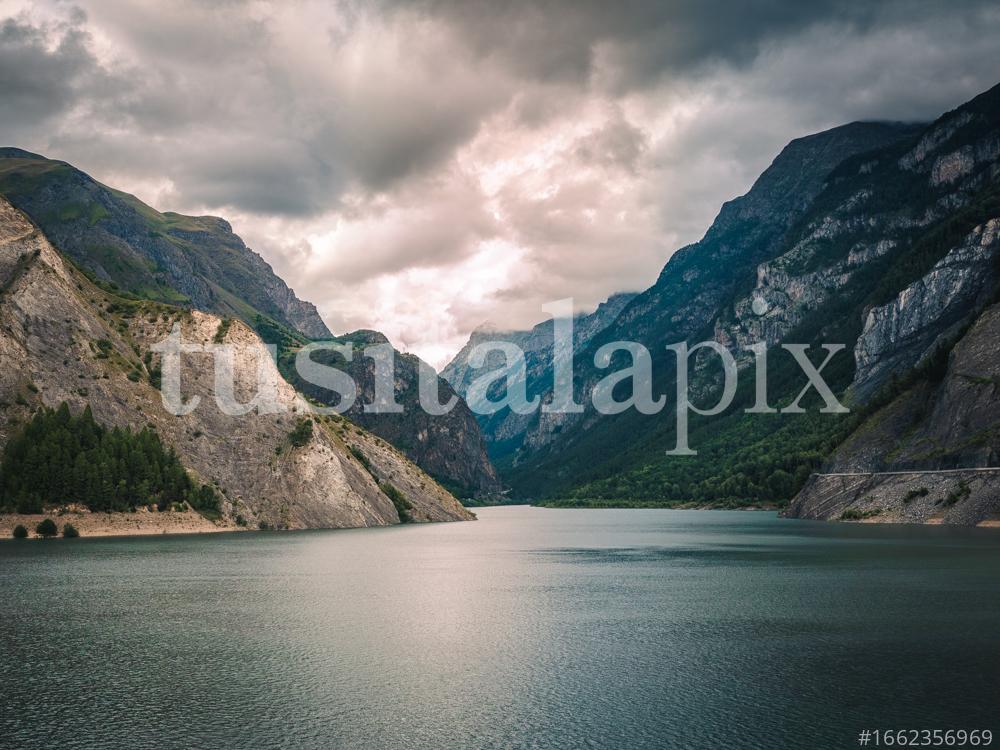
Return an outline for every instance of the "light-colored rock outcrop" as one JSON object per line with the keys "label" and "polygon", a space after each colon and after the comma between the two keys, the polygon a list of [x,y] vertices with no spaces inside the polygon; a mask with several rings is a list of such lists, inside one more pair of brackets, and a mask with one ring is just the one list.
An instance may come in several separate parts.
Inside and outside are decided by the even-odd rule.
{"label": "light-colored rock outcrop", "polygon": [[973,230],[960,245],[954,248],[923,277],[901,291],[892,302],[868,311],[862,333],[855,346],[856,373],[854,387],[859,396],[867,396],[893,373],[903,373],[932,351],[937,342],[963,320],[995,283],[994,260],[1000,246],[1000,219],[994,219]]}
{"label": "light-colored rock outcrop", "polygon": [[879,522],[945,524],[969,526],[995,524],[1000,518],[1000,472],[967,470],[860,475],[814,475],[785,512],[785,516],[819,520],[845,520]]}

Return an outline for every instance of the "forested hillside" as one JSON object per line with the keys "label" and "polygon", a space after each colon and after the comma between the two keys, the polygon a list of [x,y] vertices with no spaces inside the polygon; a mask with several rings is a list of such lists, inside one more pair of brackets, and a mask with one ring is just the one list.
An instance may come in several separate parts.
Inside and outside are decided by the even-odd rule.
{"label": "forested hillside", "polygon": [[185,503],[205,514],[219,516],[219,499],[211,487],[194,481],[185,470],[173,449],[164,446],[155,431],[145,427],[135,434],[129,427],[107,429],[95,421],[89,405],[78,415],[72,415],[65,401],[55,409],[43,407],[36,411],[30,422],[6,444],[0,463],[0,511],[15,511],[21,513],[41,513],[47,507],[79,503],[94,511],[125,511],[143,505],[156,504],[161,510]]}

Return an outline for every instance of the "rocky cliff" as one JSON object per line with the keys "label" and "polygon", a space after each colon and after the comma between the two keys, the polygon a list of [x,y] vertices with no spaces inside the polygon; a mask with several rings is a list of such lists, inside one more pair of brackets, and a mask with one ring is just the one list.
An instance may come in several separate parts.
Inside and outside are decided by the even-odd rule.
{"label": "rocky cliff", "polygon": [[[413,355],[395,351],[394,398],[402,408],[401,413],[378,413],[366,411],[365,405],[375,403],[376,361],[363,355],[365,346],[390,344],[385,336],[375,331],[361,330],[338,337],[333,341],[351,344],[354,351],[351,362],[345,362],[340,355],[317,353],[311,359],[346,371],[358,386],[357,399],[345,414],[350,420],[391,443],[413,461],[453,491],[466,498],[495,499],[501,497],[502,487],[486,450],[486,446],[474,414],[446,381],[435,374],[430,366]],[[457,399],[453,408],[445,414],[433,415],[422,409],[419,400],[419,376],[423,367],[427,376],[436,378],[438,403],[447,403],[453,398]],[[322,403],[330,403],[334,399],[329,391],[290,375],[300,391]]]}
{"label": "rocky cliff", "polygon": [[821,471],[813,475],[785,512],[788,516],[805,518],[973,524],[997,522],[1000,518],[1000,466],[1000,361],[997,356],[997,343],[1000,339],[1000,306],[994,304],[986,309],[946,356],[940,368],[926,366],[901,387],[901,393],[871,415],[837,448]]}
{"label": "rocky cliff", "polygon": [[1000,247],[1000,217],[976,227],[923,277],[906,287],[890,303],[870,309],[854,350],[856,369],[854,384],[856,393],[863,398],[871,394],[877,385],[884,383],[895,373],[905,372],[933,353],[936,346],[940,346],[992,292],[997,283],[997,258]]}
{"label": "rocky cliff", "polygon": [[[304,401],[279,373],[271,357],[262,354],[259,336],[243,323],[147,300],[124,299],[98,286],[64,260],[40,230],[7,202],[0,199],[0,444],[4,443],[39,403],[53,407],[66,400],[74,411],[89,403],[98,422],[111,426],[153,426],[164,441],[175,449],[185,466],[203,481],[212,483],[223,497],[224,522],[284,528],[374,526],[399,523],[401,510],[412,520],[464,520],[472,517],[453,497],[391,446],[338,417],[317,418],[305,442],[290,437],[306,418]],[[188,343],[223,343],[231,346],[236,399],[245,404],[252,399],[258,374],[273,387],[280,409],[272,415],[253,408],[241,416],[228,416],[214,403],[215,377],[208,354],[185,355],[182,377],[184,398],[201,397],[201,403],[190,414],[178,418],[167,413],[156,386],[161,357],[152,348],[177,326]]]}

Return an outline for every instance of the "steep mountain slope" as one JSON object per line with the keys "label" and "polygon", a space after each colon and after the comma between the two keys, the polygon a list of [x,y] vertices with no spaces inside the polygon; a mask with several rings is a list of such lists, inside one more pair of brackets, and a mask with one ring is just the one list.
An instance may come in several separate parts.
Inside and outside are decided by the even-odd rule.
{"label": "steep mountain slope", "polygon": [[820,473],[814,475],[786,510],[786,516],[823,519],[860,518],[889,521],[975,524],[1000,521],[1000,469],[989,471],[969,467],[1000,467],[1000,361],[996,355],[1000,332],[1000,305],[994,304],[985,310],[950,352],[942,352],[895,389],[903,391],[863,423],[834,453]]}
{"label": "steep mountain slope", "polygon": [[[753,288],[756,265],[781,252],[781,241],[823,188],[825,175],[847,157],[915,136],[918,126],[884,123],[854,123],[790,142],[745,195],[725,204],[703,240],[675,252],[652,287],[634,298],[608,327],[575,354],[577,402],[590,406],[593,386],[608,373],[593,366],[594,351],[611,341],[634,341],[645,345],[653,355],[656,393],[673,393],[673,359],[664,346],[686,340],[711,338],[716,319],[732,301]],[[687,458],[683,470],[676,459],[667,462],[662,453],[673,444],[672,419],[668,410],[648,418],[632,410],[616,416],[602,416],[590,408],[583,414],[535,414],[521,449],[499,465],[502,473],[521,495],[549,497],[570,494],[583,487],[599,496],[633,493],[653,493],[660,498],[691,499],[695,486],[713,479],[710,462],[694,468]],[[648,466],[654,462],[676,466],[664,475],[661,465],[651,468],[643,482],[628,481],[628,465]],[[731,453],[727,438],[720,437],[716,450]],[[624,366],[624,358],[615,358],[609,371]],[[606,480],[616,485],[596,487],[591,483]],[[812,453],[817,446],[809,446],[803,450]],[[778,428],[777,419],[768,432]]]}
{"label": "steep mountain slope", "polygon": [[[415,356],[395,351],[395,401],[404,409],[401,413],[377,413],[366,411],[365,405],[375,403],[376,362],[363,354],[365,346],[390,344],[379,332],[362,330],[336,337],[333,341],[352,345],[353,353],[350,363],[334,352],[318,352],[312,355],[313,360],[347,372],[358,386],[358,398],[345,414],[350,420],[388,441],[448,488],[464,497],[486,499],[500,497],[502,487],[486,451],[486,446],[474,414],[444,379],[436,377],[438,403],[446,403],[457,397],[454,407],[447,414],[433,415],[423,410],[419,403],[419,370],[425,367],[429,377],[433,370]],[[290,364],[302,343],[286,341],[283,356],[284,369],[290,381],[303,393],[321,403],[332,403],[337,400],[330,391],[299,378]]]}
{"label": "steep mountain slope", "polygon": [[179,304],[226,316],[237,316],[253,326],[257,315],[267,316],[315,339],[331,335],[312,304],[299,300],[263,259],[247,247],[225,220],[212,216],[194,217],[168,212],[162,214],[132,196],[104,186],[68,164],[14,148],[0,148],[0,194],[29,216],[64,253],[95,277],[144,298]]}
{"label": "steep mountain slope", "polygon": [[[305,402],[281,376],[270,357],[262,354],[260,338],[245,324],[150,301],[123,299],[97,286],[64,261],[40,230],[6,201],[0,198],[0,445],[4,444],[37,404],[56,406],[65,400],[75,412],[89,403],[98,422],[108,426],[154,427],[166,444],[174,447],[185,466],[222,494],[224,519],[279,528],[372,526],[399,523],[401,507],[411,520],[464,520],[472,517],[453,497],[387,444],[343,420],[325,417],[303,431]],[[281,412],[267,415],[254,408],[242,416],[228,416],[215,404],[214,372],[209,354],[185,354],[182,378],[184,399],[200,397],[202,402],[188,415],[176,418],[165,411],[157,386],[161,361],[152,347],[178,326],[186,343],[222,343],[232,346],[234,394],[239,403],[250,402],[259,373],[274,389]],[[379,456],[370,469],[354,452]]]}
{"label": "steep mountain slope", "polygon": [[[726,204],[704,240],[676,253],[652,288],[638,297],[577,358],[577,392],[582,403],[602,374],[590,365],[595,347],[615,339],[640,341],[654,353],[655,393],[666,393],[670,407],[652,418],[630,413],[608,418],[590,412],[570,417],[536,419],[520,453],[502,468],[520,493],[532,496],[740,503],[789,499],[867,414],[856,405],[878,400],[894,374],[901,375],[950,342],[989,299],[996,282],[994,219],[1000,216],[997,183],[1000,148],[1000,86],[924,127],[857,123],[790,143],[744,198]],[[733,349],[754,343],[846,344],[848,351],[837,356],[823,374],[837,392],[857,406],[851,415],[742,414],[754,401],[752,377],[744,376],[731,409],[719,417],[691,420],[691,445],[700,452],[695,458],[667,458],[662,453],[673,446],[674,357],[663,350],[667,344],[713,338]],[[798,368],[783,351],[769,355],[769,389],[771,406],[790,402],[806,382]],[[695,403],[714,404],[722,374],[711,356],[695,361],[692,387]]]}

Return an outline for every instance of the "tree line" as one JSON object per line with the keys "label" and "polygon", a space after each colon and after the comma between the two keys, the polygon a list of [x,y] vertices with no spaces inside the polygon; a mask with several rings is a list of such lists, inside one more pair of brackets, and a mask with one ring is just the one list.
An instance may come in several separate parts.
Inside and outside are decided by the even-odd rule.
{"label": "tree line", "polygon": [[0,465],[0,509],[22,513],[41,513],[46,507],[79,502],[92,511],[125,511],[152,504],[163,510],[184,502],[206,514],[219,513],[219,497],[211,486],[196,483],[187,473],[173,449],[165,447],[154,430],[146,428],[134,433],[128,428],[106,428],[95,421],[89,405],[78,415],[73,415],[64,401],[57,409],[42,407],[5,447]]}

